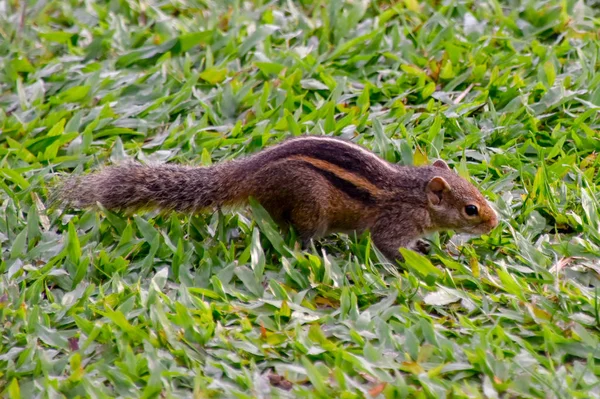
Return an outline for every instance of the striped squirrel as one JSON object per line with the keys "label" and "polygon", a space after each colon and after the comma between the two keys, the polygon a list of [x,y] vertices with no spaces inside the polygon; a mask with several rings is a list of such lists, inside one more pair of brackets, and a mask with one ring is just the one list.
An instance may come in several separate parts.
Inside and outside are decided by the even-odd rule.
{"label": "striped squirrel", "polygon": [[439,160],[428,166],[415,167],[395,165],[384,160],[360,146],[340,139],[320,136],[306,136],[288,140],[247,157],[206,167],[194,167],[170,165],[148,166],[132,163],[109,167],[88,175],[72,177],[63,182],[57,193],[59,200],[74,207],[93,207],[97,202],[108,209],[130,211],[148,208],[192,212],[243,204],[253,196],[281,226],[293,225],[304,245],[316,237],[331,233],[370,230],[374,244],[389,260],[402,260],[399,247],[418,249],[423,247],[419,238],[429,232],[452,229],[461,232],[480,234],[489,233],[498,223],[497,215],[479,191],[471,184],[453,172],[444,161]]}

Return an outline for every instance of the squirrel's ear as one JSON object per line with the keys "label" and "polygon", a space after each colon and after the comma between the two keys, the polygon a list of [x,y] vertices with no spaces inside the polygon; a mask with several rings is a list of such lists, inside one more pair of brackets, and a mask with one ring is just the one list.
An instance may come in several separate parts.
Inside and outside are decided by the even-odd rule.
{"label": "squirrel's ear", "polygon": [[429,202],[433,205],[438,205],[442,200],[444,193],[448,191],[450,187],[446,180],[439,176],[435,176],[428,182],[427,189],[427,197]]}
{"label": "squirrel's ear", "polygon": [[432,166],[437,167],[443,169],[445,169],[450,170],[450,169],[446,162],[440,159],[437,159],[432,165]]}

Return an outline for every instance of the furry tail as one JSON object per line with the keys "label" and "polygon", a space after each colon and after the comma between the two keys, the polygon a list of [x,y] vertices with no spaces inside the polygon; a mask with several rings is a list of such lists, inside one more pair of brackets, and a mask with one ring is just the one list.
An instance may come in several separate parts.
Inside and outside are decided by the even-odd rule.
{"label": "furry tail", "polygon": [[123,211],[132,211],[155,208],[185,212],[193,212],[208,208],[231,204],[245,200],[240,192],[230,185],[222,184],[218,167],[190,167],[170,165],[146,166],[134,163],[109,167],[87,175],[70,177],[59,184],[53,195],[54,201],[79,208],[95,207],[98,202],[107,209]]}

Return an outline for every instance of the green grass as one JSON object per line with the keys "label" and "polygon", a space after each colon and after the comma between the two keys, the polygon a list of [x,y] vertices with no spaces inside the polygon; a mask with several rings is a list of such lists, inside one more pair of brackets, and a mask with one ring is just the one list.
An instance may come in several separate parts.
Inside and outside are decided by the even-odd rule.
{"label": "green grass", "polygon": [[[358,1],[127,1],[96,2],[8,0],[0,4],[0,396],[10,398],[54,397],[207,398],[289,397],[466,398],[600,398],[600,237],[598,153],[600,149],[600,8],[597,1]],[[132,216],[103,212],[48,209],[48,191],[60,174],[79,173],[128,158],[200,165],[253,153],[286,137],[303,134],[325,134],[351,138],[390,161],[418,165],[440,157],[477,184],[498,209],[502,222],[490,235],[471,239],[447,233],[432,236],[433,255],[411,259],[401,268],[383,264],[372,249],[370,237],[330,236],[303,253],[267,221],[259,209],[197,216],[150,213]]]}

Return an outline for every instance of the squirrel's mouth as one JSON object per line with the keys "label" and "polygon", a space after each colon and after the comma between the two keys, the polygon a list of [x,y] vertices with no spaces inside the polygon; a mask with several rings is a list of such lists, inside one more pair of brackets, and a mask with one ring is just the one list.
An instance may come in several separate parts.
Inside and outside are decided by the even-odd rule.
{"label": "squirrel's mouth", "polygon": [[480,223],[475,225],[467,226],[461,229],[461,231],[465,233],[478,234],[486,234],[492,231],[497,225],[497,220],[495,223],[491,221],[484,221]]}
{"label": "squirrel's mouth", "polygon": [[480,233],[488,233],[492,231],[498,224],[498,222],[494,220],[495,221],[489,221],[483,222],[477,226],[476,226]]}

